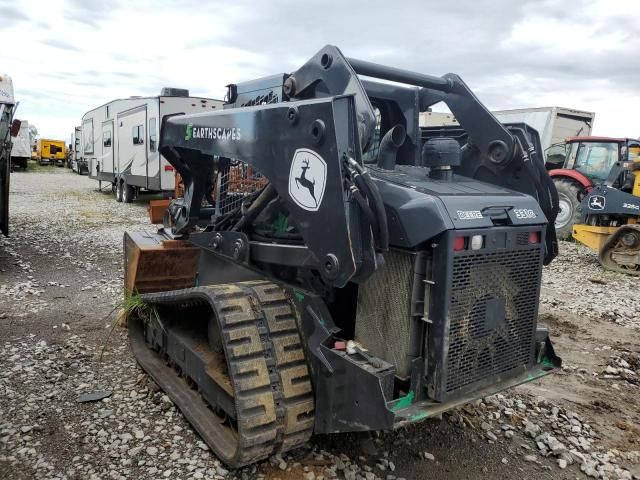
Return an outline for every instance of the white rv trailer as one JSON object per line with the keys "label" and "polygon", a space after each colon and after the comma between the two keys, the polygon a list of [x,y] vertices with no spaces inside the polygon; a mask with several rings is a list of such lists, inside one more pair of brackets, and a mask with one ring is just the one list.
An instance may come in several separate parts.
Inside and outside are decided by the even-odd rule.
{"label": "white rv trailer", "polygon": [[188,90],[164,88],[159,96],[151,97],[135,97],[115,100],[89,111],[82,117],[81,130],[81,157],[78,163],[86,162],[90,178],[112,184],[117,201],[131,202],[141,189],[156,192],[173,191],[175,187],[175,178],[174,169],[158,151],[159,131],[162,120],[166,115],[181,113],[193,113],[222,108],[223,102],[219,100],[189,96]]}
{"label": "white rv trailer", "polygon": [[28,121],[22,119],[20,129],[17,135],[13,140],[11,152],[11,163],[13,167],[20,167],[25,170],[27,169],[28,160],[31,158],[31,138]]}

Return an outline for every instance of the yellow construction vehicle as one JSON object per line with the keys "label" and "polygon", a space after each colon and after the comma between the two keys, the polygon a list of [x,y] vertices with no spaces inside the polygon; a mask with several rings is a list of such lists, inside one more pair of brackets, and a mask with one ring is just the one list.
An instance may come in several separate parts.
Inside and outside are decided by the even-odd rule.
{"label": "yellow construction vehicle", "polygon": [[599,253],[599,261],[606,269],[640,276],[640,140],[627,140],[621,150],[621,161],[616,162],[604,183],[593,187],[582,201],[580,207],[580,223],[573,226],[573,238]]}
{"label": "yellow construction vehicle", "polygon": [[38,159],[39,165],[51,164],[55,164],[59,166],[64,166],[66,157],[65,152],[66,145],[64,140],[39,139],[37,145]]}

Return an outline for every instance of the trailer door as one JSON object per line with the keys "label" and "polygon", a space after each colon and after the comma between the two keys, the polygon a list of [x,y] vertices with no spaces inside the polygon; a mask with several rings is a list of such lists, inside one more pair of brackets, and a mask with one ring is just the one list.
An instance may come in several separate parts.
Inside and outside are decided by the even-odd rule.
{"label": "trailer door", "polygon": [[147,118],[147,106],[143,105],[118,114],[118,160],[116,163],[118,166],[118,174],[125,177],[129,185],[148,188],[147,159],[146,137],[145,137]]}
{"label": "trailer door", "polygon": [[99,171],[98,178],[106,180],[106,176],[112,177],[114,171],[113,130],[113,120],[110,120],[102,123],[102,155],[99,164]]}

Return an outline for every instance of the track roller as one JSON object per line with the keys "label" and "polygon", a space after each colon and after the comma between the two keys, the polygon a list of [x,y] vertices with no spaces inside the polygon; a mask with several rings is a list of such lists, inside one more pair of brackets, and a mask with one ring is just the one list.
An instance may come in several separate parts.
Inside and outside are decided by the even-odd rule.
{"label": "track roller", "polygon": [[627,274],[636,275],[640,275],[640,225],[631,224],[620,227],[613,233],[600,250],[599,255],[599,261],[605,269]]}
{"label": "track roller", "polygon": [[309,373],[299,333],[294,309],[282,288],[270,282],[254,281],[142,295],[150,308],[148,318],[129,319],[129,333],[132,350],[141,366],[169,396],[217,456],[230,467],[237,468],[302,445],[311,437],[314,424],[314,400]]}

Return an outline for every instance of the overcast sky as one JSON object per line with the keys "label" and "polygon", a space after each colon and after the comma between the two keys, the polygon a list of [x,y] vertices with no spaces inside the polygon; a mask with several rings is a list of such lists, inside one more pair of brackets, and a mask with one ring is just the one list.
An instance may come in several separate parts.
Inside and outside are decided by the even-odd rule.
{"label": "overcast sky", "polygon": [[326,43],[338,45],[345,55],[432,74],[458,73],[490,109],[499,109],[556,105],[596,112],[594,134],[637,137],[640,133],[640,10],[636,1],[458,0],[440,1],[422,0],[349,2],[344,0],[198,1],[74,0],[0,0],[0,73],[11,74],[20,104],[18,117],[34,123],[42,136],[68,138],[86,111],[112,99],[134,95],[157,95],[163,86],[187,87],[193,95],[223,98],[226,84],[296,69]]}

